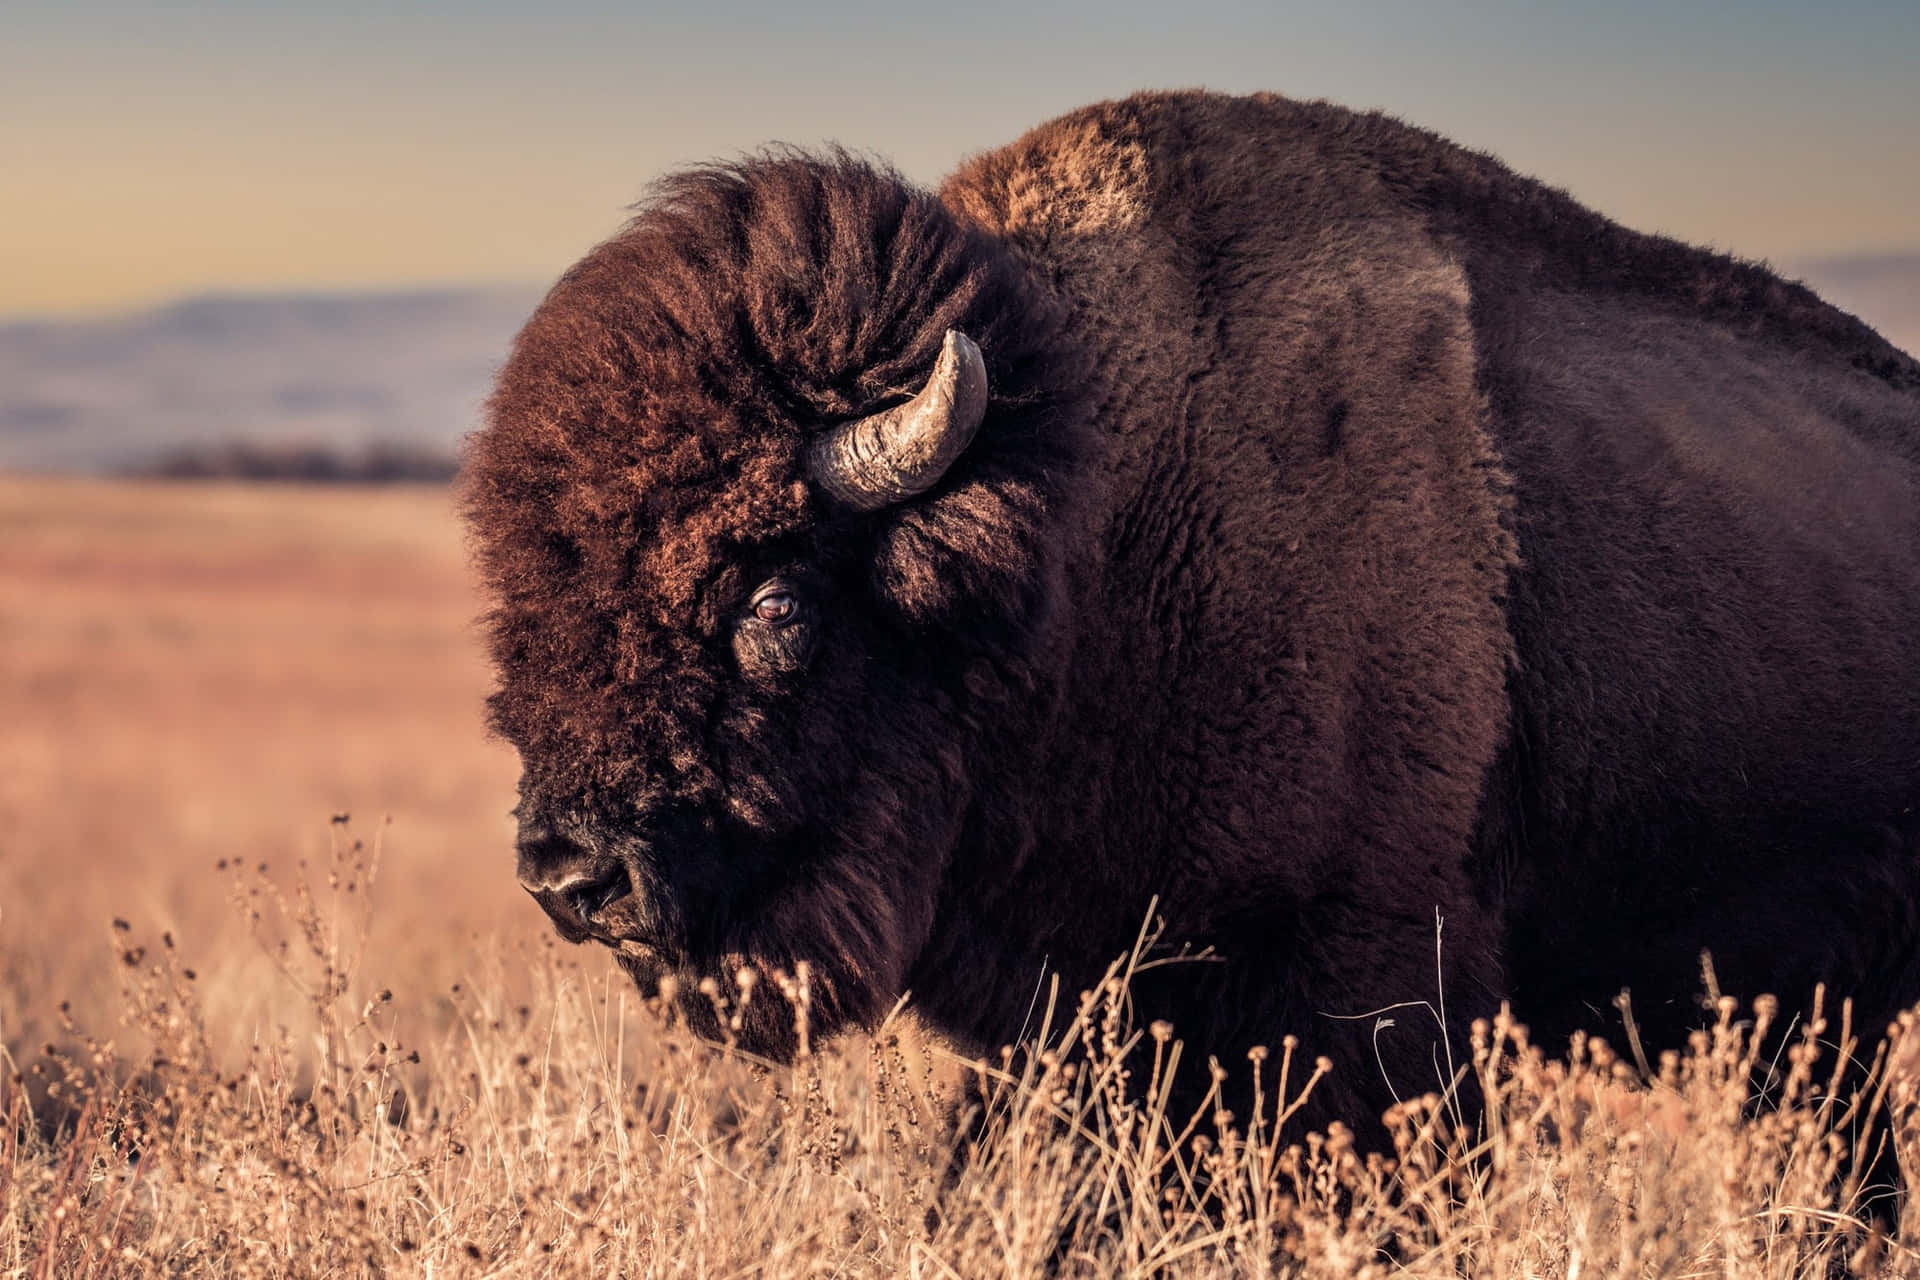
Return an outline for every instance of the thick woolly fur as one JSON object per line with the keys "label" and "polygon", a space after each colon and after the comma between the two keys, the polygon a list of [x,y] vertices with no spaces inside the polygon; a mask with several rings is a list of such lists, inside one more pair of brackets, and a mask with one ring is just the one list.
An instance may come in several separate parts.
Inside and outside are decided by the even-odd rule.
{"label": "thick woolly fur", "polygon": [[[966,165],[935,196],[849,156],[782,152],[682,175],[558,284],[521,334],[470,456],[466,495],[482,568],[494,594],[495,723],[523,755],[522,826],[627,865],[636,890],[610,917],[657,952],[626,961],[640,979],[812,965],[815,1028],[873,1020],[908,990],[927,1019],[972,1050],[1018,1039],[1046,973],[1086,985],[1157,915],[1163,946],[1209,954],[1152,968],[1135,985],[1136,1008],[1228,1064],[1290,1032],[1337,1066],[1320,1113],[1356,1116],[1435,1085],[1440,1002],[1459,1028],[1506,997],[1548,1030],[1598,1024],[1623,985],[1662,1035],[1688,1024],[1702,948],[1729,989],[1801,999],[1820,978],[1864,999],[1869,1018],[1920,995],[1914,805],[1920,791],[1920,593],[1915,583],[1920,367],[1857,323],[1761,269],[1621,229],[1487,159],[1383,117],[1276,98],[1157,93],[1082,110]],[[932,492],[870,515],[837,509],[805,474],[811,437],[915,392],[952,327],[985,352],[993,398],[978,439]],[[801,602],[799,629],[764,634],[750,605],[769,581]],[[788,1016],[769,1001],[744,1029],[750,1046],[784,1051]]]}

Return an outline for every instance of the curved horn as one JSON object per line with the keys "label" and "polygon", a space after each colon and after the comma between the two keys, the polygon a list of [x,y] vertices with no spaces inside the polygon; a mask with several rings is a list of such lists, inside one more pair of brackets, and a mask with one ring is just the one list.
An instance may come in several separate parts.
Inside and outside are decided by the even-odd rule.
{"label": "curved horn", "polygon": [[978,345],[957,330],[947,330],[939,359],[925,386],[912,400],[887,410],[840,425],[816,440],[809,450],[808,473],[837,501],[861,511],[874,511],[909,499],[931,488],[970,444],[984,416],[988,398],[987,375]]}

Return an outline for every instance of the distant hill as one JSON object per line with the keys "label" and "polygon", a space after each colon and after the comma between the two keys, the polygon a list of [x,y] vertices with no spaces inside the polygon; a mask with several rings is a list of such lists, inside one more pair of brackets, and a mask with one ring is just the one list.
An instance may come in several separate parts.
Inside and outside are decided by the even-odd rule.
{"label": "distant hill", "polygon": [[[403,460],[423,476],[444,473],[443,463],[469,429],[513,334],[539,297],[536,289],[500,289],[393,293],[209,296],[109,320],[0,322],[0,469],[361,476]],[[1920,354],[1920,253],[1791,262],[1780,266],[1911,353]]]}
{"label": "distant hill", "polygon": [[449,454],[469,429],[513,335],[540,295],[531,288],[390,293],[211,296],[111,319],[0,322],[0,468],[99,471],[154,468],[184,457],[213,457],[238,442],[260,449],[331,450],[354,458],[375,450]]}
{"label": "distant hill", "polygon": [[355,449],[328,444],[236,442],[183,446],[128,469],[132,475],[155,479],[279,481],[312,484],[368,485],[373,484],[445,484],[458,474],[457,451],[445,445],[406,446],[383,441]]}

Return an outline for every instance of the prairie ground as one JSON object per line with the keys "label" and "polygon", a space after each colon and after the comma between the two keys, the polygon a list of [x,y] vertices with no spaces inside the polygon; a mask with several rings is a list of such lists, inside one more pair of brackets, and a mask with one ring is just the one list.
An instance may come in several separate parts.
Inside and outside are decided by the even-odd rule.
{"label": "prairie ground", "polygon": [[476,931],[537,935],[510,874],[513,753],[484,734],[481,705],[487,686],[460,534],[445,490],[121,483],[0,476],[0,964],[5,967],[7,1040],[35,1031],[50,996],[68,1000],[89,1019],[114,1012],[115,990],[99,968],[104,928],[115,915],[168,931],[197,948],[216,992],[237,933],[219,862],[285,870],[325,852],[335,813],[391,846],[370,944],[395,976],[438,989],[463,973]]}
{"label": "prairie ground", "polygon": [[[1722,1005],[1717,1025],[1646,1080],[1598,1042],[1536,1047],[1504,1022],[1459,1051],[1486,1123],[1460,1130],[1440,1099],[1411,1099],[1393,1118],[1390,1151],[1362,1158],[1345,1130],[1308,1138],[1281,1121],[1316,1065],[1292,1061],[1288,1089],[1250,1116],[1166,1114],[1166,1075],[1210,1069],[1161,1028],[1128,1027],[1120,989],[1057,993],[1044,1042],[1001,1062],[960,1063],[902,1018],[780,1069],[711,1050],[641,1002],[601,955],[559,947],[511,882],[512,754],[482,732],[483,669],[458,529],[445,492],[0,479],[0,1270],[33,1275],[1070,1275],[1795,1276],[1920,1274],[1913,1242],[1863,1214],[1854,1148],[1879,1137],[1867,1113],[1910,1094],[1833,1089],[1840,1017],[1761,1053],[1770,1006]],[[1122,1080],[1124,1049],[1138,1042],[1147,1079]]]}

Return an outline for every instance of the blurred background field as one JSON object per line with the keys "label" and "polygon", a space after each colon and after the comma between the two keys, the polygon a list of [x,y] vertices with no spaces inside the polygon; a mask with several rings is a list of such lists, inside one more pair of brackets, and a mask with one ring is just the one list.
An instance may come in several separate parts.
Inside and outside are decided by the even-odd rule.
{"label": "blurred background field", "polygon": [[221,859],[271,865],[280,876],[326,853],[333,814],[352,814],[356,833],[383,835],[384,911],[375,918],[373,942],[391,979],[441,986],[459,975],[463,949],[476,931],[537,931],[511,875],[512,752],[484,732],[481,703],[488,686],[474,626],[478,610],[446,487],[357,488],[0,476],[0,962],[8,1043],[30,1042],[58,999],[71,999],[92,1026],[111,1025],[118,997],[106,939],[114,916],[172,932],[210,969],[208,990],[246,996],[218,982],[220,957],[238,954]]}

